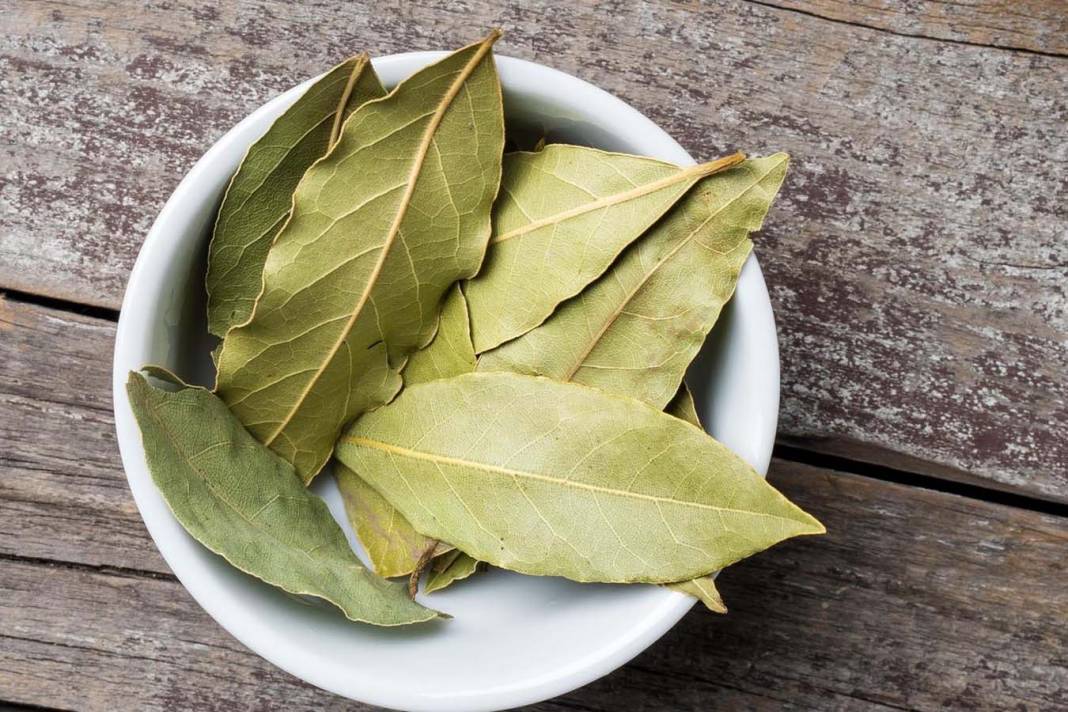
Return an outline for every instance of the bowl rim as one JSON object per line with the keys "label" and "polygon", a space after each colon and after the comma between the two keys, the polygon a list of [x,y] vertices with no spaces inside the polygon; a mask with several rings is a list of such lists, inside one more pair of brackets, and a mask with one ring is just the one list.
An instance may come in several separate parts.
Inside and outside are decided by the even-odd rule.
{"label": "bowl rim", "polygon": [[[566,666],[556,676],[531,679],[525,686],[489,691],[476,698],[453,699],[417,697],[388,684],[355,691],[296,656],[285,654],[282,638],[238,622],[218,595],[219,587],[194,559],[184,554],[165,530],[159,516],[173,517],[147,473],[140,435],[128,403],[125,387],[128,371],[142,366],[137,340],[158,317],[139,303],[139,296],[147,290],[160,290],[156,283],[179,248],[166,242],[168,226],[190,202],[204,203],[198,184],[225,152],[231,151],[263,116],[292,101],[319,77],[313,77],[282,93],[257,108],[218,139],[184,176],[161,210],[148,233],[129,276],[116,331],[113,366],[113,399],[116,433],[125,474],[139,512],[156,547],[181,584],[217,624],[253,652],[292,675],[340,696],[390,708],[417,710],[495,710],[539,702],[572,691],[617,669],[659,639],[694,605],[695,599],[662,588],[663,595],[650,613],[618,639],[615,647]],[[570,96],[581,95],[583,101],[602,107],[613,124],[626,124],[630,132],[643,132],[643,141],[657,145],[657,157],[686,165],[695,161],[669,134],[623,100],[573,75],[530,61],[498,54],[494,58],[502,74],[530,74],[526,81],[543,85],[541,91]],[[779,359],[777,338],[770,300],[755,254],[745,268],[755,272],[758,327],[771,333],[766,368],[771,391],[762,395],[773,408],[768,432],[758,433],[754,451],[747,457],[757,470],[766,475],[776,430],[779,394]],[[398,53],[372,59],[373,66],[380,71],[414,62],[426,63],[449,54],[441,51]]]}

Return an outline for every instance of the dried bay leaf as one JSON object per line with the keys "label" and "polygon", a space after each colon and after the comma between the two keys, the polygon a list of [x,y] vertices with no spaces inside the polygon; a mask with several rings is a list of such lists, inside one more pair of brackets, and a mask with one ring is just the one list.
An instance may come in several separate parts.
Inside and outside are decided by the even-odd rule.
{"label": "dried bay leaf", "polygon": [[472,314],[472,331],[476,352],[482,353],[541,324],[561,302],[579,293],[585,286],[602,274],[626,246],[635,240],[701,178],[741,162],[745,157],[739,154],[698,166],[682,167],[652,159],[563,144],[550,144],[538,151],[514,153],[505,157],[500,196],[494,208],[493,235],[483,268],[464,288]]}
{"label": "dried bay leaf", "polygon": [[215,395],[198,387],[186,387],[174,392],[153,388],[140,373],[131,372],[127,385],[129,401],[141,431],[147,463],[156,486],[183,527],[202,544],[240,570],[291,593],[318,597],[337,606],[351,620],[389,626],[430,620],[440,615],[409,600],[404,587],[381,579],[364,569],[322,500],[304,488],[291,465],[252,438]]}
{"label": "dried bay leaf", "polygon": [[278,118],[261,138],[251,145],[228,187],[217,217],[209,252],[206,286],[208,297],[208,329],[221,338],[232,326],[248,321],[260,290],[263,267],[271,242],[288,216],[293,193],[308,167],[324,155],[338,137],[343,120],[361,105],[386,94],[366,54],[360,54],[335,67],[317,81]]}
{"label": "dried bay leaf", "polygon": [[[334,473],[343,501],[348,519],[368,555],[373,569],[379,576],[390,578],[409,575],[413,571],[421,556],[435,540],[421,535],[412,526],[393,506],[353,470],[341,463],[334,463]],[[447,551],[449,547],[442,545],[442,551]]]}
{"label": "dried bay leaf", "polygon": [[407,387],[392,404],[361,416],[338,442],[337,457],[359,472],[423,534],[448,542],[476,559],[527,574],[564,576],[579,581],[670,583],[702,576],[793,536],[823,533],[823,525],[784,498],[739,457],[692,425],[635,400],[613,396],[585,386],[508,373],[474,373]]}
{"label": "dried bay leaf", "polygon": [[746,161],[740,165],[702,180],[593,284],[558,308],[544,323],[514,340],[480,356],[479,370],[504,370],[577,382],[636,398],[660,409],[668,403],[736,286],[740,271],[752,248],[748,233],[758,230],[785,176],[788,158],[784,153]]}
{"label": "dried bay leaf", "polygon": [[490,209],[497,192],[504,136],[501,94],[491,50],[498,32],[415,73],[385,98],[364,104],[348,118],[333,149],[309,169],[295,191],[290,218],[273,243],[264,266],[263,288],[250,321],[229,331],[219,356],[216,390],[245,426],[259,439],[292,463],[303,480],[308,483],[327,461],[342,426],[367,409],[389,401],[401,386],[399,370],[408,355],[431,340],[444,293],[456,280],[472,276],[481,264],[490,232]]}
{"label": "dried bay leaf", "polygon": [[455,549],[437,558],[432,566],[423,592],[430,593],[441,590],[458,581],[468,578],[479,570],[481,562],[466,554]]}
{"label": "dried bay leaf", "polygon": [[[457,581],[468,578],[477,571],[480,563],[475,559],[454,549],[436,559],[424,589],[428,593],[444,589]],[[717,613],[726,613],[727,609],[718,592],[713,574],[686,581],[663,585],[668,588],[684,593],[698,599],[710,610]],[[697,427],[702,428],[692,394],[684,382],[664,411]]]}
{"label": "dried bay leaf", "polygon": [[[422,535],[383,497],[351,469],[339,462],[335,472],[350,523],[367,552],[376,573],[386,577],[404,576],[413,573],[424,552],[435,540]],[[441,311],[437,333],[430,344],[410,357],[403,372],[406,386],[470,372],[475,367],[475,355],[471,342],[467,306],[458,284],[450,292]],[[451,546],[440,544],[439,553],[450,550]]]}

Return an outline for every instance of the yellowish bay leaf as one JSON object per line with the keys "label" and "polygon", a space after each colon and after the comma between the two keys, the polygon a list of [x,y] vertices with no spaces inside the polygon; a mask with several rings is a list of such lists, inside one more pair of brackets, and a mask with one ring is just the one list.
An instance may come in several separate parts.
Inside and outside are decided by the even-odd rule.
{"label": "yellowish bay leaf", "polygon": [[391,404],[360,417],[338,443],[337,456],[360,474],[426,536],[449,542],[476,559],[524,573],[563,576],[581,581],[669,583],[703,576],[792,536],[823,533],[823,525],[788,501],[734,453],[693,426],[638,401],[612,396],[585,386],[508,373],[474,373],[409,387]]}
{"label": "yellowish bay leaf", "polygon": [[431,569],[424,589],[427,594],[442,590],[456,582],[470,577],[480,569],[481,562],[455,549],[436,559]]}
{"label": "yellowish bay leaf", "polygon": [[704,604],[707,609],[715,613],[723,614],[727,613],[727,609],[715,585],[714,580],[710,575],[688,581],[666,585],[668,588],[681,592],[696,598]]}
{"label": "yellowish bay leaf", "polygon": [[605,274],[576,297],[562,304],[544,323],[516,339],[480,356],[479,370],[505,370],[586,384],[606,391],[634,397],[661,409],[671,400],[689,366],[734,290],[741,270],[752,248],[748,235],[759,228],[785,176],[788,159],[785,153],[752,160],[702,180],[660,221],[627,250]]}
{"label": "yellowish bay leaf", "polygon": [[554,144],[535,152],[512,153],[505,157],[500,197],[494,207],[492,239],[482,271],[464,287],[472,315],[472,331],[476,352],[482,353],[541,324],[560,303],[576,294],[605,271],[625,247],[641,235],[701,178],[740,163],[745,157],[739,154],[698,166],[680,167],[657,160],[570,145]]}

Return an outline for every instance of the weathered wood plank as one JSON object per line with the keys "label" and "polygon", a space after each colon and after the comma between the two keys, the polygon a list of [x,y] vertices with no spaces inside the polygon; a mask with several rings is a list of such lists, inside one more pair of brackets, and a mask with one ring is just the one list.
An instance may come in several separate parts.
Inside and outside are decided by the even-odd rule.
{"label": "weathered wood plank", "polygon": [[[1068,609],[1063,553],[1068,537],[1064,519],[777,461],[771,481],[825,521],[831,534],[821,539],[792,542],[727,571],[719,582],[732,612],[723,618],[695,610],[661,641],[618,673],[539,709],[617,710],[794,709],[848,710],[1055,709],[1068,705],[1068,629],[1063,625]],[[279,672],[244,649],[207,618],[175,581],[0,559],[0,699],[83,710],[113,710],[116,699],[135,709],[338,709],[350,707]]]}
{"label": "weathered wood plank", "polygon": [[[715,700],[715,684],[764,690],[789,709],[864,709],[864,702],[899,709],[1045,709],[1065,706],[1063,638],[1067,632],[1055,620],[1065,615],[1068,599],[1055,580],[1064,573],[1057,550],[1065,547],[1065,522],[941,494],[775,462],[771,481],[827,522],[829,534],[818,549],[791,544],[741,564],[718,581],[731,613],[707,621],[692,614],[647,653],[655,665],[641,659],[587,690],[607,709],[627,707],[629,696],[639,689],[653,691],[665,709],[700,709]],[[1027,585],[1023,579],[1034,580],[1038,590],[1024,594],[1029,602],[1015,598]],[[1014,649],[1019,665],[1000,655]],[[851,695],[849,700],[831,698],[831,692]],[[1042,572],[1052,561],[1056,570]]]}
{"label": "weathered wood plank", "polygon": [[126,484],[115,443],[110,394],[110,357],[115,325],[107,321],[0,299],[0,443],[0,554],[56,559],[94,566],[126,567],[170,573],[147,535]]}
{"label": "weathered wood plank", "polygon": [[155,710],[230,709],[312,708],[349,709],[345,701],[302,684],[250,653],[207,618],[177,582],[0,560],[3,597],[0,630],[0,697],[14,701],[78,710],[151,709]]}
{"label": "weathered wood plank", "polygon": [[907,35],[1009,49],[1020,49],[1051,54],[1068,55],[1068,7],[1062,0],[979,0],[975,2],[955,2],[951,0],[923,0],[906,3],[894,0],[869,0],[863,3],[846,0],[757,0],[761,3],[800,11],[826,18],[876,28]]}
{"label": "weathered wood plank", "polygon": [[[85,1],[8,2],[0,48],[6,98],[0,108],[0,286],[115,307],[143,234],[177,179],[218,135],[255,107],[290,84],[361,48],[380,53],[459,45],[490,24],[507,29],[501,52],[543,61],[615,92],[654,118],[701,158],[739,147],[758,153],[782,148],[795,156],[793,172],[757,246],[777,309],[784,364],[782,430],[787,442],[1051,498],[1068,502],[1068,386],[1068,214],[1063,200],[1068,143],[1068,59],[905,37],[779,9],[744,3],[584,4],[411,3],[401,10],[328,2],[309,5],[250,0],[221,8],[195,0],[125,6]],[[1050,10],[1003,26],[1038,43],[1059,36],[1055,3]],[[936,35],[942,26],[928,5],[897,19]]]}
{"label": "weathered wood plank", "polygon": [[[830,535],[787,545],[726,572],[720,582],[733,613],[722,619],[694,612],[660,644],[619,673],[544,709],[705,709],[713,700],[727,708],[777,708],[786,701],[800,708],[840,709],[910,707],[1009,707],[1020,701],[1037,709],[1065,703],[1068,595],[1062,583],[1068,529],[1065,520],[776,461],[772,481],[827,524]],[[0,699],[78,709],[107,709],[119,698],[143,709],[278,705],[282,699],[296,708],[339,704],[278,672],[230,640],[173,581],[149,540],[128,493],[113,439],[109,409],[107,352],[114,328],[109,322],[10,301],[0,307],[0,441],[0,673]],[[68,678],[77,668],[86,684],[72,687]],[[152,579],[117,568],[144,569]],[[49,567],[33,560],[62,562]]]}

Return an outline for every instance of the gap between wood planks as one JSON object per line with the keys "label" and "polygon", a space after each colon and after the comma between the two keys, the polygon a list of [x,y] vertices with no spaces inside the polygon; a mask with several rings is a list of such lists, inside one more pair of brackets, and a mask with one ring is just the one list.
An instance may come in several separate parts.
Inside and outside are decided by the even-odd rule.
{"label": "gap between wood planks", "polygon": [[0,298],[6,298],[14,302],[24,303],[65,312],[71,312],[117,323],[120,311],[106,307],[84,304],[64,299],[9,289],[0,289]]}
{"label": "gap between wood planks", "polygon": [[1009,507],[1013,507],[1038,513],[1068,518],[1068,504],[982,486],[850,459],[776,443],[773,453],[773,458],[882,481],[916,487]]}
{"label": "gap between wood planks", "polygon": [[[1068,504],[939,477],[814,451],[777,443],[772,456],[781,460],[813,466],[882,481],[917,487],[986,502],[1040,513],[1068,518]],[[118,321],[118,310],[14,290],[3,290],[0,295],[14,301],[88,316],[113,322]],[[128,571],[109,568],[107,570],[120,574],[157,576],[155,574],[134,569]],[[47,560],[39,563],[64,565],[60,563]]]}
{"label": "gap between wood planks", "polygon": [[1019,47],[994,44],[987,44],[965,40],[933,36],[916,33],[903,32],[884,27],[846,19],[832,17],[808,10],[776,4],[773,0],[745,0],[747,3],[779,11],[797,14],[827,22],[866,29],[887,34],[901,37],[987,49],[991,49],[1056,58],[1068,58],[1068,54]]}
{"label": "gap between wood planks", "polygon": [[[100,574],[117,577],[130,578],[145,578],[165,581],[178,582],[177,576],[168,574],[137,568],[103,565],[96,565],[63,560],[4,553],[0,552],[0,562],[4,561],[64,569],[68,570]],[[0,712],[4,712],[1,707]]]}

